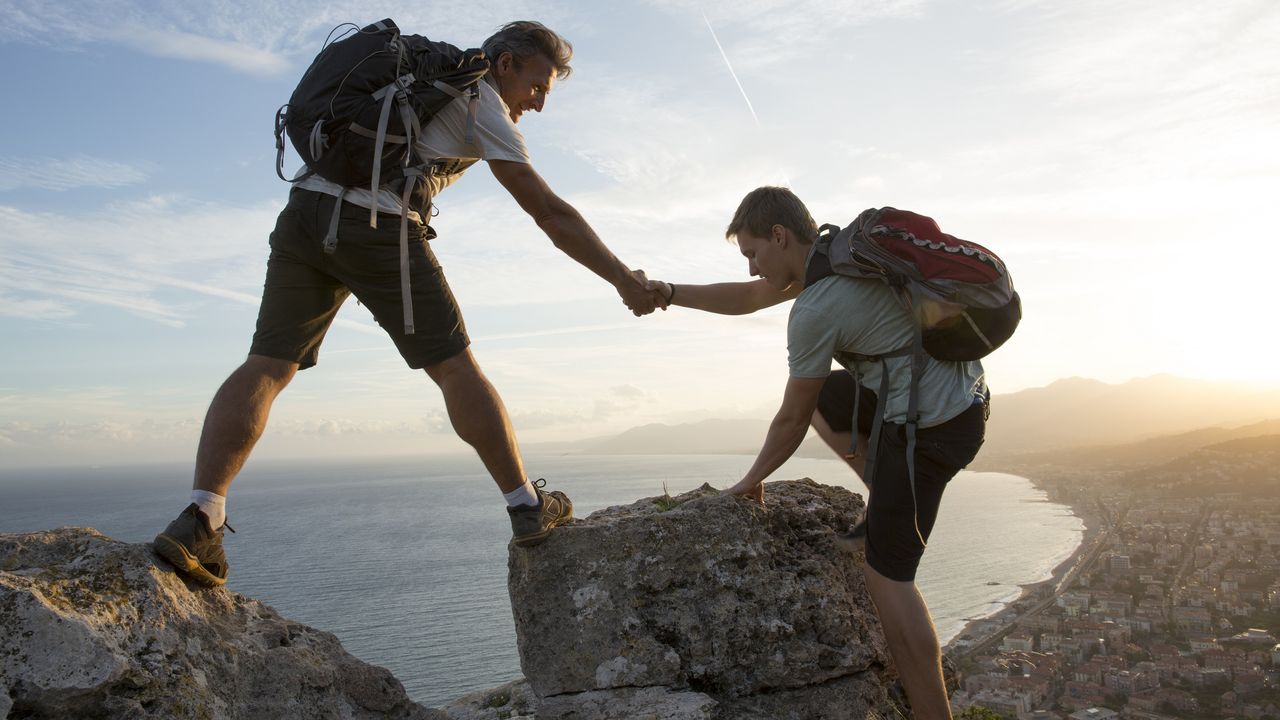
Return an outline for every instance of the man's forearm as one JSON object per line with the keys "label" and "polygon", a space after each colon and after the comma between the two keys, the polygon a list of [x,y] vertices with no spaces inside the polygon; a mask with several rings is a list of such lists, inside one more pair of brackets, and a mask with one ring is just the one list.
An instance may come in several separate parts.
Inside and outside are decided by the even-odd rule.
{"label": "man's forearm", "polygon": [[732,315],[748,314],[795,297],[799,290],[793,292],[791,287],[781,292],[773,288],[764,280],[707,284],[668,284],[671,304],[714,313]]}
{"label": "man's forearm", "polygon": [[758,484],[780,467],[791,457],[803,441],[808,429],[808,419],[779,415],[772,421],[764,443],[753,465],[744,477],[742,482]]}
{"label": "man's forearm", "polygon": [[629,275],[628,269],[604,244],[577,210],[553,192],[531,166],[525,163],[493,160],[488,163],[495,177],[559,249],[577,262],[616,287],[625,287],[624,281]]}
{"label": "man's forearm", "polygon": [[558,249],[612,285],[617,286],[625,280],[630,281],[630,269],[608,249],[581,215],[572,207],[565,204],[558,212],[535,219],[538,225]]}

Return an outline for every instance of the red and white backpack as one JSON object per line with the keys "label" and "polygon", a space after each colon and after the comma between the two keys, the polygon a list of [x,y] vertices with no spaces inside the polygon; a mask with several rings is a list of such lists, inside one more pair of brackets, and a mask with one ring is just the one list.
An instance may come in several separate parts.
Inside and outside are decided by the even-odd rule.
{"label": "red and white backpack", "polygon": [[[805,286],[831,274],[880,280],[890,287],[916,322],[911,344],[891,352],[875,355],[843,354],[845,360],[880,362],[882,370],[874,424],[870,430],[866,461],[867,482],[874,480],[876,455],[889,387],[888,358],[909,357],[911,361],[910,389],[906,421],[908,478],[915,503],[915,449],[919,412],[919,381],[926,355],[942,361],[974,361],[986,356],[1010,338],[1021,319],[1021,303],[1004,262],[986,247],[945,234],[931,217],[887,207],[863,211],[850,226],[823,225],[806,272]],[[851,457],[858,453],[857,401],[855,397]],[[859,392],[862,380],[857,371],[851,369]]]}
{"label": "red and white backpack", "polygon": [[1004,262],[986,247],[945,234],[932,218],[910,212],[889,207],[865,210],[849,227],[823,226],[818,240],[820,256],[824,250],[829,268],[815,256],[805,284],[827,274],[878,279],[891,286],[920,326],[922,349],[935,359],[953,361],[978,360],[996,349],[1012,335],[1021,318],[1021,304]]}

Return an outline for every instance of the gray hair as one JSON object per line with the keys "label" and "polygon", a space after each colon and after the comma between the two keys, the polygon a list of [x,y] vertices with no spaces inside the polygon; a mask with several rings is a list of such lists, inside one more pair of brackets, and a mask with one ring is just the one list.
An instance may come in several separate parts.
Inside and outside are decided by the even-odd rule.
{"label": "gray hair", "polygon": [[569,65],[573,51],[572,45],[558,34],[537,21],[514,21],[503,26],[483,43],[482,50],[492,63],[502,54],[510,51],[516,64],[520,65],[535,55],[540,54],[549,59],[555,67],[557,79],[563,79],[571,75],[572,69]]}

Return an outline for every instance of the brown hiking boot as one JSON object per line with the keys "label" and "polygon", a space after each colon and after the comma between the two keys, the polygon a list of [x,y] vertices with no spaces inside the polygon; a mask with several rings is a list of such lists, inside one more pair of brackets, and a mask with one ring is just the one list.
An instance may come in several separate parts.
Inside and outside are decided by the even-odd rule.
{"label": "brown hiking boot", "polygon": [[223,529],[235,532],[226,522],[216,530],[211,527],[209,517],[193,502],[153,540],[152,547],[155,552],[172,565],[179,573],[200,584],[210,587],[221,586],[225,584],[229,568],[222,545]]}
{"label": "brown hiking boot", "polygon": [[513,540],[517,546],[528,547],[539,544],[545,540],[553,528],[566,523],[573,519],[572,503],[564,493],[559,491],[546,492],[542,490],[546,483],[545,479],[538,479],[533,484],[539,500],[538,505],[523,505],[507,508],[513,528]]}

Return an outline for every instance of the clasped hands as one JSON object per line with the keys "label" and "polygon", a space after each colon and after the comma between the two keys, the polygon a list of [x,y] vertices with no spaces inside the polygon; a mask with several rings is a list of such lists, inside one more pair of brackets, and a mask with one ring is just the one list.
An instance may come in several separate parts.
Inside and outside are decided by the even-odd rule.
{"label": "clasped hands", "polygon": [[652,313],[656,309],[666,310],[670,303],[671,293],[671,286],[664,282],[648,279],[643,270],[638,269],[630,272],[630,278],[619,282],[616,288],[625,305],[638,317]]}

